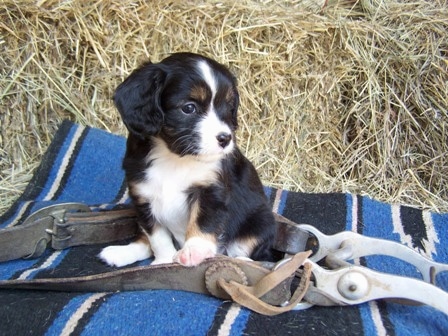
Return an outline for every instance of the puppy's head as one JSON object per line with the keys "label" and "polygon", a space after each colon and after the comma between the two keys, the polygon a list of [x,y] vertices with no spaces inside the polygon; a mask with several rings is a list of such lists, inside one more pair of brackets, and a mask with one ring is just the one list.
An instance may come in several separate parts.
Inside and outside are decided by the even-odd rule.
{"label": "puppy's head", "polygon": [[181,156],[190,155],[205,157],[221,156],[231,152],[235,145],[235,137],[234,133],[237,127],[237,113],[239,98],[234,76],[222,65],[208,58],[193,53],[177,53],[157,64],[147,63],[134,71],[117,89],[114,97],[114,101],[128,129],[132,134],[141,138],[157,137],[163,140],[171,151]]}

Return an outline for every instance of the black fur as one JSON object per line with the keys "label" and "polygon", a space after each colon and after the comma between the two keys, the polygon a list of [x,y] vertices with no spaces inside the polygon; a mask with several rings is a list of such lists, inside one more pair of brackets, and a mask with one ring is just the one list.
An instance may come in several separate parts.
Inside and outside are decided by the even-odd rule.
{"label": "black fur", "polygon": [[255,168],[241,153],[237,148],[233,154],[226,157],[222,162],[222,173],[219,180],[207,187],[195,187],[190,190],[190,196],[199,198],[201,206],[201,215],[197,221],[203,232],[214,233],[219,236],[222,248],[221,253],[225,253],[225,247],[235,240],[256,237],[259,243],[250,256],[253,260],[273,260],[272,242],[275,231],[274,218]]}

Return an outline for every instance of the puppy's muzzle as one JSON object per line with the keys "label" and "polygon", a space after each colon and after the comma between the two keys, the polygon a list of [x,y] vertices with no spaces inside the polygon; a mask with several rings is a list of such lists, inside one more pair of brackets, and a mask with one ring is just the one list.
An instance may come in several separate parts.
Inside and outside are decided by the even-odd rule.
{"label": "puppy's muzzle", "polygon": [[228,133],[224,132],[220,132],[216,137],[217,140],[220,147],[224,148],[227,147],[232,139],[232,135]]}

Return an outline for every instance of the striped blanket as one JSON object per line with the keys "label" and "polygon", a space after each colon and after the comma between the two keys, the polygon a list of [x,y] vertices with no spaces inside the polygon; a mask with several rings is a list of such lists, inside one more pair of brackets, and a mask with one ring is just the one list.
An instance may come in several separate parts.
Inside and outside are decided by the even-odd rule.
{"label": "striped blanket", "polygon": [[[285,335],[289,334],[312,335],[448,335],[448,316],[428,306],[406,306],[390,302],[380,301],[349,307],[313,307],[307,310],[290,312],[274,317],[267,317],[252,312],[233,303],[204,295],[185,292],[165,290],[152,291],[84,293],[13,290],[0,290],[0,335],[200,335],[238,335],[242,334],[265,335]],[[125,139],[100,130],[77,125],[67,121],[61,125],[41,164],[23,195],[0,219],[1,229],[18,224],[32,212],[46,205],[64,202],[82,202],[95,207],[106,208],[128,201],[121,163],[125,148]],[[347,229],[369,236],[384,238],[403,243],[440,262],[448,263],[448,215],[431,213],[404,206],[385,204],[368,198],[350,194],[308,194],[265,188],[274,210],[298,223],[309,223],[329,235]],[[96,257],[103,246],[82,246],[60,251],[47,250],[40,258],[0,263],[0,279],[25,279],[89,275],[112,270]],[[392,273],[419,277],[415,269],[391,258],[375,256],[355,261],[374,269]],[[436,279],[443,290],[448,290],[448,274],[443,274]]]}

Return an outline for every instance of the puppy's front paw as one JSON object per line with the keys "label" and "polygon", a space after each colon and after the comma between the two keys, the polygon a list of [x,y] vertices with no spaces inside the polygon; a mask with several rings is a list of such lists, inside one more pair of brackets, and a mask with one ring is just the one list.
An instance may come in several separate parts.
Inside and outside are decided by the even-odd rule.
{"label": "puppy's front paw", "polygon": [[199,237],[189,238],[182,249],[178,251],[174,257],[174,261],[188,267],[195,266],[201,263],[205,259],[214,257],[216,254],[217,248],[216,244],[208,240]]}
{"label": "puppy's front paw", "polygon": [[122,267],[136,262],[142,260],[148,259],[151,255],[150,250],[148,245],[140,243],[135,242],[128,245],[118,246],[111,246],[104,248],[98,256],[102,260],[109,265],[112,266]]}

